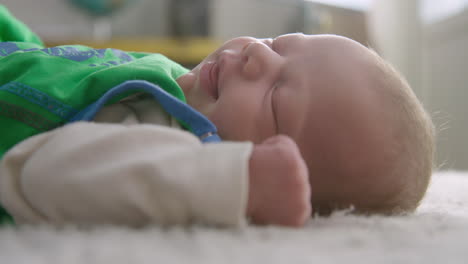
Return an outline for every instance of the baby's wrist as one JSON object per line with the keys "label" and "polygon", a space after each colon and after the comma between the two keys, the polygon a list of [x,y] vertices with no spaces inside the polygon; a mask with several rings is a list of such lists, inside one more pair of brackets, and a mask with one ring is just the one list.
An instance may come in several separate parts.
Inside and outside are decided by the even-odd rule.
{"label": "baby's wrist", "polygon": [[246,215],[249,217],[253,217],[257,202],[255,193],[257,188],[256,177],[261,173],[260,169],[261,167],[260,162],[261,164],[261,150],[258,145],[254,145],[249,161],[249,182],[248,201]]}

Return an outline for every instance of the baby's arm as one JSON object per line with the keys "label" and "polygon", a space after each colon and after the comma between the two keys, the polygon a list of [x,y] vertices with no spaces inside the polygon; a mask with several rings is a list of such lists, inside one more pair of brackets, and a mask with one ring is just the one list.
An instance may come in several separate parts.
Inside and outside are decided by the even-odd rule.
{"label": "baby's arm", "polygon": [[75,123],[31,138],[20,143],[7,153],[2,160],[0,170],[0,197],[2,205],[9,211],[18,223],[37,223],[46,222],[59,225],[67,223],[82,225],[111,224],[134,226],[141,226],[149,224],[186,224],[194,222],[227,225],[238,225],[244,221],[247,208],[248,190],[248,162],[252,147],[252,143],[237,143],[201,144],[197,138],[188,132],[161,126],[149,125],[135,125],[131,126],[89,123]]}
{"label": "baby's arm", "polygon": [[82,225],[111,224],[138,226],[154,223],[161,224],[185,224],[193,222],[228,225],[238,225],[248,216],[257,224],[302,225],[310,213],[309,199],[310,193],[307,177],[307,170],[296,146],[292,140],[283,136],[277,136],[253,147],[250,143],[228,142],[202,145],[197,138],[186,132],[161,126],[147,125],[128,126],[108,124],[76,123],[33,137],[18,144],[4,156],[0,166],[0,201],[19,223],[37,223],[46,222],[54,224],[72,223]]}

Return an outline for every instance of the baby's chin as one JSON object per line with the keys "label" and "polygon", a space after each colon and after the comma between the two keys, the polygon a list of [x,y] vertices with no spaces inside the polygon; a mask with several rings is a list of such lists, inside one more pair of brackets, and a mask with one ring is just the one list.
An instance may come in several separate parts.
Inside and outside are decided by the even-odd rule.
{"label": "baby's chin", "polygon": [[176,81],[186,96],[191,90],[192,90],[195,85],[197,77],[195,73],[196,72],[191,71],[177,78]]}

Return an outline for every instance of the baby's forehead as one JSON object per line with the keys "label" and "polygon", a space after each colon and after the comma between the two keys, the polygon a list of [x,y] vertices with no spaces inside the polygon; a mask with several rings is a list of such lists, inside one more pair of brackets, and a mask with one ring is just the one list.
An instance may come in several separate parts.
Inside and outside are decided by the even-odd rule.
{"label": "baby's forehead", "polygon": [[[313,135],[315,127],[310,125],[320,123],[336,124],[337,129],[340,127],[338,123],[348,122],[353,112],[365,115],[365,111],[372,111],[376,104],[368,104],[369,99],[374,96],[371,91],[374,77],[373,70],[378,62],[367,48],[348,39],[334,36],[317,37],[320,41],[337,42],[346,47],[347,51],[330,49],[318,50],[316,46],[311,46],[304,55],[298,50],[292,55],[281,73],[283,79],[282,86],[277,90],[278,112],[280,131],[287,131],[294,135]],[[313,43],[315,39],[311,37],[309,42]]]}
{"label": "baby's forehead", "polygon": [[284,46],[286,47],[290,47],[294,46],[296,48],[304,47],[305,48],[313,48],[315,47],[319,49],[336,48],[343,50],[350,48],[361,46],[364,47],[360,43],[349,38],[341,36],[329,34],[310,35],[298,34],[288,34],[276,37],[273,41],[276,47],[280,48]]}

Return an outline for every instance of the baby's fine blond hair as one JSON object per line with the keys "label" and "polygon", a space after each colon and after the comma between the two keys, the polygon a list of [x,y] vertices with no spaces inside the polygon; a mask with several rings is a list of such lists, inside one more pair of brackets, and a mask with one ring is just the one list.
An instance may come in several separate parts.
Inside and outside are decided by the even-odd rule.
{"label": "baby's fine blond hair", "polygon": [[397,179],[402,179],[403,183],[397,191],[390,196],[386,203],[374,211],[393,214],[415,211],[424,196],[429,185],[432,173],[435,147],[435,130],[429,114],[425,110],[408,83],[403,76],[391,65],[379,56],[375,51],[371,50],[376,59],[376,72],[379,77],[378,85],[375,88],[386,97],[386,108],[391,110],[390,117],[391,124],[396,132],[399,136],[398,148],[398,156],[392,170],[388,172],[390,177]]}

